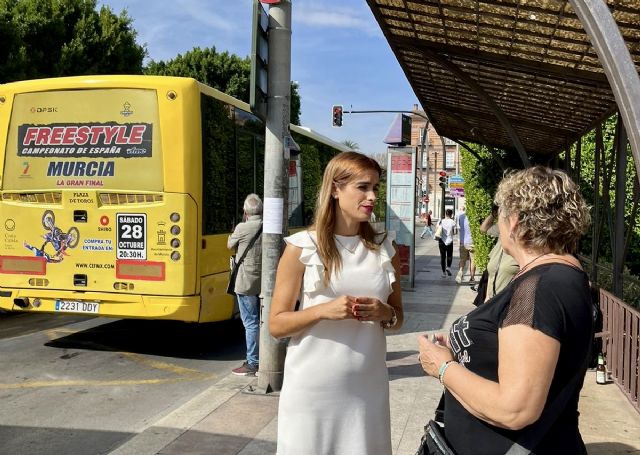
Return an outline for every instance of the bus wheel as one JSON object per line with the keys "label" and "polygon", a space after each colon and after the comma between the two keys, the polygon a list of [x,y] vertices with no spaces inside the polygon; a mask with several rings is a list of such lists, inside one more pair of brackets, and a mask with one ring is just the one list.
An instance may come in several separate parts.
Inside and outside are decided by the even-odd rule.
{"label": "bus wheel", "polygon": [[53,211],[51,210],[46,210],[43,215],[42,218],[42,224],[45,229],[47,229],[52,230],[55,225],[55,215]]}
{"label": "bus wheel", "polygon": [[77,245],[79,241],[79,235],[80,237],[79,231],[77,227],[71,227],[68,232],[67,235],[68,240],[67,245],[70,248],[75,248]]}

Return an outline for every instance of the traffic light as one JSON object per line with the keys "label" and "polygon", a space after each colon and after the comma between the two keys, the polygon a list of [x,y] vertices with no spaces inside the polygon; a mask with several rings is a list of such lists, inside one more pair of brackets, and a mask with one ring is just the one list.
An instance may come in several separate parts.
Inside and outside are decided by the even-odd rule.
{"label": "traffic light", "polygon": [[439,185],[444,191],[445,187],[446,189],[448,177],[447,179],[447,173],[444,171],[440,171],[439,174]]}
{"label": "traffic light", "polygon": [[335,127],[341,127],[343,123],[343,118],[342,120],[343,112],[343,106],[341,105],[334,105],[332,108],[332,126]]}

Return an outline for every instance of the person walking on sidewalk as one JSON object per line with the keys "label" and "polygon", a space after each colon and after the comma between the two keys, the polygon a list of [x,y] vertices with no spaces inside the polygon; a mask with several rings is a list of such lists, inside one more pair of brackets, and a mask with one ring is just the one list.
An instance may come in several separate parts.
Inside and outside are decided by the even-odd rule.
{"label": "person walking on sidewalk", "polygon": [[420,233],[420,238],[423,239],[424,235],[428,233],[431,238],[433,238],[432,221],[432,211],[430,210],[426,213],[422,213],[422,217],[424,224],[424,228],[421,234]]}
{"label": "person walking on sidewalk", "polygon": [[469,283],[475,283],[475,264],[473,256],[474,250],[473,240],[470,228],[468,217],[465,212],[465,207],[462,207],[458,219],[460,245],[459,250],[459,270],[456,276],[456,282],[461,285],[464,275],[464,271],[467,261],[469,262],[469,268],[470,278]]}
{"label": "person walking on sidewalk", "polygon": [[242,322],[245,329],[246,345],[246,361],[239,367],[232,370],[233,374],[243,376],[255,376],[258,370],[259,362],[259,335],[260,311],[261,269],[262,259],[261,236],[258,232],[262,226],[262,217],[263,203],[257,194],[249,194],[246,198],[243,205],[243,222],[239,223],[228,239],[227,248],[236,250],[236,256],[241,257],[256,235],[259,236],[247,253],[239,267],[234,288],[238,302]]}
{"label": "person walking on sidewalk", "polygon": [[[326,167],[317,201],[314,223],[309,229],[285,238],[287,245],[278,267],[269,325],[271,334],[277,338],[291,337],[285,361],[283,385],[279,400],[277,454],[391,455],[389,387],[386,363],[386,329],[398,329],[402,325],[403,313],[399,280],[399,258],[389,233],[377,234],[368,221],[376,201],[381,169],[376,161],[365,155],[354,152],[344,152],[333,158]],[[300,306],[296,311],[296,300],[300,298]]]}
{"label": "person walking on sidewalk", "polygon": [[445,210],[445,218],[438,223],[441,228],[441,233],[440,237],[436,239],[438,243],[441,261],[442,277],[452,276],[450,268],[452,263],[453,255],[453,236],[455,233],[455,222],[452,218],[454,212],[450,209]]}
{"label": "person walking on sidewalk", "polygon": [[438,378],[445,388],[445,436],[457,455],[484,455],[509,453],[564,454],[586,455],[586,450],[578,426],[578,401],[588,363],[594,324],[589,278],[573,254],[590,221],[589,209],[576,185],[564,172],[537,166],[508,175],[500,184],[494,200],[499,207],[498,224],[503,248],[520,264],[520,271],[504,290],[453,323],[448,337],[437,335],[435,344],[425,336],[418,336],[421,366],[427,374]]}

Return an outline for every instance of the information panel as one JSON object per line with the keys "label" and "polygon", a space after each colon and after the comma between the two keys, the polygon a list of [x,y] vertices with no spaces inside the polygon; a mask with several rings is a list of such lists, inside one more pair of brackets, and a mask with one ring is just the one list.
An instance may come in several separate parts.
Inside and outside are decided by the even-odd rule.
{"label": "information panel", "polygon": [[388,147],[387,197],[386,230],[395,232],[401,266],[401,283],[406,286],[414,287],[415,275],[415,238],[416,176],[416,147],[411,147]]}

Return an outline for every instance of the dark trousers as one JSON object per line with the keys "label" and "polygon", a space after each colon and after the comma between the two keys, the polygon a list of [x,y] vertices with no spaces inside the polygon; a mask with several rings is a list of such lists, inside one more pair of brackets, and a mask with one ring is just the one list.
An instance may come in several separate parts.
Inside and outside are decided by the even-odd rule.
{"label": "dark trousers", "polygon": [[[444,273],[446,268],[451,266],[452,262],[453,248],[453,243],[449,244],[450,245],[445,245],[443,241],[439,239],[438,243],[440,254],[442,272]],[[446,259],[446,267],[445,266],[445,257]]]}

